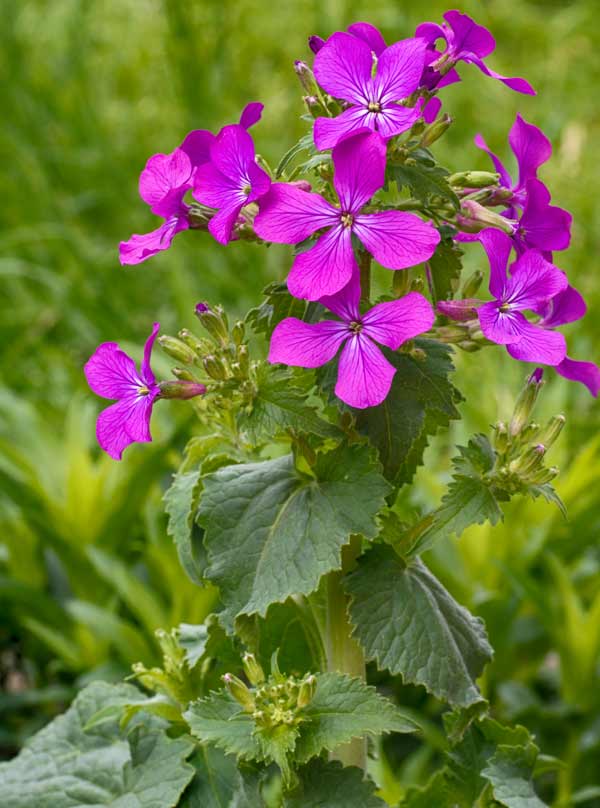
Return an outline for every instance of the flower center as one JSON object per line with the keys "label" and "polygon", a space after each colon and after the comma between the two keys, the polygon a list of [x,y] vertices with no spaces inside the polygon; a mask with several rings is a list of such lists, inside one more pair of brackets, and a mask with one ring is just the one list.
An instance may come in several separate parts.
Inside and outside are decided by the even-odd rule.
{"label": "flower center", "polygon": [[249,195],[251,191],[251,187],[250,184],[245,184],[242,188],[242,193],[246,196],[248,196]]}
{"label": "flower center", "polygon": [[510,304],[505,302],[500,305],[499,310],[502,313],[506,313],[510,312],[511,308]]}
{"label": "flower center", "polygon": [[381,106],[380,102],[376,101],[370,101],[367,107],[369,112],[374,113],[380,113],[381,111]]}
{"label": "flower center", "polygon": [[148,387],[146,386],[140,386],[137,391],[138,395],[140,396],[144,396],[149,395],[150,391]]}
{"label": "flower center", "polygon": [[352,226],[354,219],[353,214],[346,212],[341,213],[341,222],[344,227],[348,228]]}
{"label": "flower center", "polygon": [[349,328],[350,332],[354,334],[358,334],[363,330],[363,326],[361,322],[357,321],[351,321],[349,324]]}

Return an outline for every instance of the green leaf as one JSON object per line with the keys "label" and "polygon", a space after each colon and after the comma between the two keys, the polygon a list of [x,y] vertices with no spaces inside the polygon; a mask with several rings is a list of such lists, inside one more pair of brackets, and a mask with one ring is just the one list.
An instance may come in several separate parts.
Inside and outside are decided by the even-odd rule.
{"label": "green leaf", "polygon": [[283,808],[384,808],[385,803],[374,795],[375,786],[364,778],[364,772],[356,767],[344,767],[338,762],[327,762],[319,759],[313,761],[298,772],[300,784],[294,793],[284,798]]}
{"label": "green leaf", "polygon": [[482,777],[491,783],[494,797],[497,801],[508,808],[545,808],[546,804],[536,795],[532,781],[532,775],[538,750],[532,745],[528,746],[499,746],[496,752],[481,773]]}
{"label": "green leaf", "polygon": [[439,508],[424,520],[416,533],[408,556],[418,556],[432,547],[438,539],[452,535],[459,537],[466,528],[473,524],[481,524],[487,520],[493,525],[497,524],[503,516],[495,495],[493,485],[483,475],[492,469],[495,461],[495,455],[486,437],[482,435],[478,435],[469,442],[468,447],[458,447],[460,455],[453,460],[454,469],[453,478]]}
{"label": "green leaf", "polygon": [[266,300],[257,307],[250,310],[246,317],[246,321],[256,333],[266,335],[269,339],[273,330],[277,324],[287,317],[303,318],[307,307],[306,301],[295,298],[290,295],[284,282],[275,282],[270,284],[263,290]]}
{"label": "green leaf", "polygon": [[288,370],[264,363],[258,369],[255,393],[252,400],[240,414],[239,421],[239,429],[247,432],[250,441],[255,444],[265,440],[270,441],[280,433],[290,431],[323,437],[340,437],[342,433],[337,427],[322,418],[314,405],[307,403],[308,394],[306,390],[299,387],[293,373]]}
{"label": "green leaf", "polygon": [[410,481],[422,459],[429,437],[435,434],[439,428],[449,426],[450,420],[460,418],[455,405],[461,400],[461,396],[447,378],[453,370],[450,347],[435,341],[420,338],[414,344],[425,353],[425,358],[420,360],[403,353],[386,353],[387,358],[397,369],[390,392],[381,405],[360,411],[356,415],[358,428],[377,449],[387,479],[397,486]]}
{"label": "green leaf", "polygon": [[142,805],[146,808],[170,808],[177,805],[183,791],[192,778],[194,769],[184,761],[193,752],[193,744],[189,738],[169,739],[165,733],[163,721],[148,716],[126,737],[120,732],[117,717],[103,721],[86,732],[85,725],[103,708],[123,706],[139,698],[140,691],[129,685],[110,685],[96,681],[81,692],[67,712],[53,721],[30,740],[16,759],[0,766],[0,804],[18,808],[82,808],[87,805],[97,808],[131,808]]}
{"label": "green leaf", "polygon": [[377,546],[361,559],[357,570],[347,577],[345,586],[351,598],[350,619],[354,627],[354,634],[363,647],[368,658],[376,661],[380,669],[389,669],[392,674],[400,674],[405,682],[423,685],[429,692],[453,705],[466,707],[483,699],[474,682],[492,656],[492,650],[487,640],[483,623],[458,604],[419,559],[407,565],[389,547]]}
{"label": "green leaf", "polygon": [[275,179],[279,179],[286,171],[287,168],[297,155],[305,151],[314,151],[314,146],[313,133],[311,131],[300,138],[298,142],[293,146],[284,154],[276,168],[275,173]]}
{"label": "green leaf", "polygon": [[226,753],[235,755],[247,760],[260,759],[260,749],[253,735],[255,724],[251,716],[242,710],[241,706],[225,691],[211,693],[208,697],[193,702],[183,716],[188,723],[192,734],[201,741],[212,744]]}
{"label": "green leaf", "polygon": [[278,665],[282,672],[299,676],[314,670],[322,669],[324,665],[324,652],[318,626],[315,621],[312,611],[306,604],[290,598],[283,604],[274,604],[270,607],[264,620],[259,620],[257,645],[260,659],[269,660],[276,650],[278,653]]}
{"label": "green leaf", "polygon": [[564,503],[558,493],[550,483],[546,483],[539,485],[529,485],[527,489],[528,491],[534,499],[540,496],[544,498],[549,503],[556,505],[565,519],[568,517],[567,509]]}
{"label": "green leaf", "polygon": [[331,672],[317,676],[317,685],[314,697],[301,714],[305,718],[296,747],[296,758],[301,764],[319,755],[325,750],[331,751],[353,739],[388,732],[410,733],[419,730],[418,725],[403,715],[392,702],[379,695],[375,688],[368,686],[361,680],[344,674]]}
{"label": "green leaf", "polygon": [[373,539],[377,532],[375,517],[382,506],[389,488],[373,461],[368,446],[343,446],[331,452],[318,455],[311,478],[296,471],[291,455],[258,463],[228,466],[204,478],[204,491],[200,504],[199,519],[206,529],[205,542],[210,563],[205,575],[219,587],[224,607],[222,623],[231,630],[235,617],[257,613],[264,616],[270,604],[284,601],[293,594],[309,594],[317,588],[321,576],[340,567],[341,549],[354,533]]}
{"label": "green leaf", "polygon": [[190,669],[194,668],[195,666],[205,654],[208,636],[207,626],[203,624],[197,625],[183,623],[178,626],[178,641],[180,646],[184,649],[186,662]]}
{"label": "green leaf", "polygon": [[436,250],[428,262],[429,275],[434,305],[441,300],[446,300],[453,297],[457,289],[462,267],[461,259],[463,252],[460,248],[452,239],[448,238],[441,241]]}
{"label": "green leaf", "polygon": [[212,746],[202,745],[188,762],[195,767],[194,777],[177,808],[233,808],[232,803],[238,779],[238,772],[235,758],[226,754]]}
{"label": "green leaf", "polygon": [[413,165],[407,164],[391,166],[390,172],[399,189],[403,187],[408,188],[412,196],[427,205],[431,202],[433,197],[440,197],[458,210],[460,203],[458,198],[446,180],[450,172],[440,166],[427,164],[424,160]]}
{"label": "green leaf", "polygon": [[175,543],[180,562],[185,572],[193,583],[202,585],[202,578],[193,544],[193,517],[196,510],[202,484],[200,470],[198,469],[185,473],[174,475],[172,483],[164,496],[165,509],[169,517],[167,531]]}

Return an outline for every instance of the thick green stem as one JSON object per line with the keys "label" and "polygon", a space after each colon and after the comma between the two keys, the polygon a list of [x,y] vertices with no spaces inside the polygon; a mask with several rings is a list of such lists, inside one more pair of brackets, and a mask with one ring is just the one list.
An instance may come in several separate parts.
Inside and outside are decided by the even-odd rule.
{"label": "thick green stem", "polygon": [[371,254],[361,249],[359,253],[360,283],[361,285],[361,300],[368,302],[370,297],[371,279]]}
{"label": "thick green stem", "polygon": [[[348,618],[348,600],[342,585],[342,578],[353,566],[361,550],[361,537],[353,537],[350,544],[344,548],[342,559],[342,570],[330,573],[327,583],[328,603],[327,608],[326,643],[328,670],[345,673],[365,680],[365,661],[363,652],[359,645],[351,636],[351,629]],[[356,739],[337,749],[332,755],[332,759],[339,760],[344,765],[366,768],[366,740]]]}

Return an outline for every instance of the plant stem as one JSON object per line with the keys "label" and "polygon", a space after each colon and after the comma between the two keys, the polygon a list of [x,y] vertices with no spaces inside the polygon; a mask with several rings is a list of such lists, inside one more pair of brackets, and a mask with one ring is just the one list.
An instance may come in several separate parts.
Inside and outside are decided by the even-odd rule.
{"label": "plant stem", "polygon": [[371,280],[371,255],[367,251],[361,250],[359,254],[360,282],[361,288],[361,300],[368,302],[370,298]]}
{"label": "plant stem", "polygon": [[[329,574],[327,582],[327,609],[326,646],[328,670],[345,673],[362,679],[366,678],[364,655],[360,646],[351,636],[351,630],[347,612],[348,600],[342,585],[342,578],[354,565],[361,551],[361,539],[357,536],[353,536],[349,545],[343,549],[341,570]],[[341,761],[343,765],[351,765],[366,769],[366,739],[355,739],[332,752],[332,759]]]}

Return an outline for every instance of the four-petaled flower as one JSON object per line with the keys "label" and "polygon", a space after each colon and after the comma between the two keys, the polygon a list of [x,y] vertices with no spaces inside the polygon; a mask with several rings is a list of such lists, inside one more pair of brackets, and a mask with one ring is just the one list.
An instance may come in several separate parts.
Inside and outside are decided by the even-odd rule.
{"label": "four-petaled flower", "polygon": [[293,317],[282,320],[273,331],[268,361],[307,368],[319,367],[332,360],[342,345],[335,394],[349,406],[362,409],[380,404],[387,396],[396,370],[379,349],[376,342],[394,351],[403,343],[428,330],[433,324],[435,317],[431,304],[420,293],[412,292],[400,299],[376,305],[364,314],[359,312],[360,284],[357,272],[341,293],[332,297],[323,298],[320,302],[337,316],[339,320],[326,320],[311,324]]}
{"label": "four-petaled flower", "polygon": [[440,240],[439,232],[430,224],[424,222],[414,214],[397,211],[382,211],[368,214],[360,212],[376,191],[382,187],[385,181],[386,145],[377,133],[365,131],[343,141],[333,149],[334,184],[340,203],[339,209],[316,193],[309,193],[285,183],[274,183],[269,192],[259,203],[259,212],[254,223],[256,233],[265,240],[279,243],[298,244],[322,228],[327,228],[312,247],[296,256],[287,281],[290,293],[299,298],[314,300],[340,291],[350,280],[357,266],[352,244],[353,234],[381,265],[390,269],[401,269],[413,266],[430,258]]}
{"label": "four-petaled flower", "polygon": [[269,176],[256,162],[254,144],[244,125],[240,123],[223,127],[210,147],[210,160],[198,168],[195,177],[193,196],[199,202],[219,211],[209,220],[208,230],[219,243],[226,244],[232,239],[233,229],[244,206],[256,201],[268,191],[271,183]]}
{"label": "four-petaled flower", "polygon": [[413,38],[400,41],[382,50],[378,54],[376,72],[373,77],[373,56],[372,45],[352,33],[339,32],[332,35],[318,52],[314,62],[314,74],[319,84],[332,96],[348,103],[349,107],[335,118],[316,118],[314,129],[315,146],[320,150],[332,148],[344,137],[365,127],[376,131],[386,139],[406,131],[421,115],[421,105],[413,107],[400,106],[398,102],[406,99],[418,88],[425,61],[425,41]]}
{"label": "four-petaled flower", "polygon": [[491,268],[489,288],[494,300],[487,302],[472,299],[459,301],[442,301],[437,305],[440,312],[454,319],[465,320],[477,316],[483,335],[492,342],[506,346],[509,354],[519,360],[556,366],[566,357],[566,343],[563,335],[527,320],[522,312],[528,310],[539,313],[553,297],[566,289],[568,285],[565,274],[549,262],[536,250],[530,250],[521,255],[511,266],[507,276],[507,266],[512,246],[510,237],[499,231],[487,228],[480,235],[480,239],[487,253]]}
{"label": "four-petaled flower", "polygon": [[[443,77],[460,61],[474,64],[485,74],[500,81],[511,89],[521,93],[535,95],[535,91],[525,79],[505,77],[492,70],[485,64],[484,59],[494,51],[496,44],[494,38],[488,29],[475,23],[471,17],[456,10],[450,10],[443,15],[445,23],[441,24],[426,21],[417,27],[415,35],[427,41],[429,50],[435,58],[428,65],[424,73],[422,83],[430,89],[438,88]],[[446,49],[439,55],[436,49],[436,42],[439,38],[446,41]]]}

